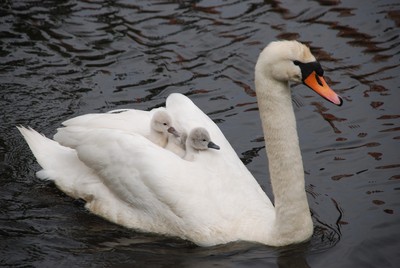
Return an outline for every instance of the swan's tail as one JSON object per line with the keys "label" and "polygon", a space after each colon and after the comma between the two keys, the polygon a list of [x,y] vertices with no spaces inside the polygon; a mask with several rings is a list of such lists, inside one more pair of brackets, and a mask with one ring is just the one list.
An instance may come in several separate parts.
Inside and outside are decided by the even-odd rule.
{"label": "swan's tail", "polygon": [[54,181],[58,188],[73,198],[80,198],[86,201],[85,207],[93,213],[117,224],[132,228],[144,228],[152,221],[145,218],[146,213],[139,217],[135,210],[119,199],[106,187],[94,173],[94,172],[80,161],[75,150],[61,145],[53,140],[49,139],[30,128],[17,127],[25,139],[40,165],[43,169],[37,173],[38,178]]}
{"label": "swan's tail", "polygon": [[43,169],[36,174],[38,178],[46,180],[52,180],[63,191],[72,197],[87,199],[87,192],[85,193],[90,184],[96,184],[96,181],[92,179],[92,171],[81,162],[78,157],[75,150],[61,145],[58,143],[40,134],[31,128],[17,127],[20,132],[28,144],[38,162]]}
{"label": "swan's tail", "polygon": [[53,137],[54,140],[63,146],[69,147],[74,149],[75,148],[79,145],[80,141],[84,139],[86,134],[90,128],[85,128],[81,126],[68,126],[66,127],[58,128],[56,133]]}

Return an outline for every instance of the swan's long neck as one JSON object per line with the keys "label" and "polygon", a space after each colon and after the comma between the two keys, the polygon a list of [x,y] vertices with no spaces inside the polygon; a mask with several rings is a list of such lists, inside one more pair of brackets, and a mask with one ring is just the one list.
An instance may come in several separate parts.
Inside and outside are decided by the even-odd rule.
{"label": "swan's long neck", "polygon": [[305,188],[304,173],[296,126],[296,122],[292,104],[289,86],[287,81],[279,81],[269,78],[256,69],[256,75],[255,79],[258,104],[264,135],[269,165],[270,177],[273,190],[276,216],[273,232],[276,236],[274,239],[283,243],[294,243],[308,238],[312,232],[313,228]]}

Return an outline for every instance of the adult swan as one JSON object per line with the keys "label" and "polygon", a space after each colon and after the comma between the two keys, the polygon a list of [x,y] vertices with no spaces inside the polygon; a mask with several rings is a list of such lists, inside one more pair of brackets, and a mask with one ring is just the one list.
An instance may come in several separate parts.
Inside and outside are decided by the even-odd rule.
{"label": "adult swan", "polygon": [[312,236],[313,228],[305,188],[304,174],[289,86],[289,81],[302,82],[336,105],[341,105],[342,101],[326,84],[321,66],[305,45],[295,41],[280,41],[270,43],[260,54],[255,70],[255,81],[258,104],[264,132],[275,206],[270,201],[254,178],[242,163],[218,127],[186,97],[180,94],[172,94],[167,98],[166,107],[176,125],[188,133],[194,127],[205,127],[213,140],[221,147],[221,151],[207,150],[198,152],[193,161],[187,161],[151,142],[142,136],[116,129],[99,129],[86,131],[75,149],[65,147],[40,135],[32,129],[19,128],[43,169],[38,174],[40,178],[53,180],[60,189],[73,197],[85,199],[87,208],[94,213],[122,225],[142,231],[180,237],[192,241],[201,246],[209,246],[240,240],[252,241],[274,246],[282,246],[307,240]]}

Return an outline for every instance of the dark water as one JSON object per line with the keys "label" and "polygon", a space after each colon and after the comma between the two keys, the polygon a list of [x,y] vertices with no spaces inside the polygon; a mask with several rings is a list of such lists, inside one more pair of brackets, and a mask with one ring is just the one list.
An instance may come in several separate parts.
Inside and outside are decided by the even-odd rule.
{"label": "dark water", "polygon": [[[204,267],[213,265],[231,267],[399,267],[400,261],[400,5],[398,1],[321,0],[315,1],[165,1],[66,1],[5,1],[0,3],[0,111],[0,266],[70,267],[173,266]],[[20,124],[31,127],[51,136],[64,120],[81,114],[128,107],[146,110],[164,104],[166,98],[172,91],[186,94],[216,121],[243,160],[267,193],[271,196],[261,131],[253,85],[253,69],[259,52],[269,42],[277,39],[296,39],[309,44],[325,69],[328,81],[345,99],[343,107],[334,107],[301,85],[293,85],[293,101],[297,118],[306,175],[306,185],[316,231],[310,242],[278,249],[244,242],[208,248],[200,248],[184,241],[135,232],[112,224],[85,211],[83,204],[64,195],[51,184],[34,178],[39,168],[28,148],[14,126]]]}

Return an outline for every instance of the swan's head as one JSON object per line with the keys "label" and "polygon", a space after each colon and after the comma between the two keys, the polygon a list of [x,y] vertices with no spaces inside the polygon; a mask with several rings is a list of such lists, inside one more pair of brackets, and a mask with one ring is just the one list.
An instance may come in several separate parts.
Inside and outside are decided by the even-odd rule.
{"label": "swan's head", "polygon": [[166,135],[169,133],[173,134],[174,136],[179,137],[179,133],[176,130],[172,125],[172,120],[170,116],[167,112],[163,110],[160,110],[155,112],[152,118],[151,123],[151,128],[156,131],[160,133],[162,133]]}
{"label": "swan's head", "polygon": [[327,84],[323,76],[324,72],[320,64],[312,54],[309,48],[305,45],[296,41],[276,41],[270,43],[261,53],[256,65],[256,77],[262,75],[274,80],[284,82],[292,81],[295,82],[301,82],[329,101],[339,106],[342,104],[342,100]]}
{"label": "swan's head", "polygon": [[213,142],[211,140],[210,136],[208,132],[205,128],[199,127],[192,129],[188,137],[187,138],[187,143],[186,147],[190,146],[196,150],[206,150],[210,148],[213,149],[219,150],[221,148]]}

